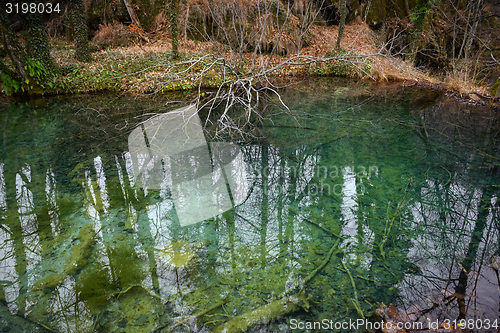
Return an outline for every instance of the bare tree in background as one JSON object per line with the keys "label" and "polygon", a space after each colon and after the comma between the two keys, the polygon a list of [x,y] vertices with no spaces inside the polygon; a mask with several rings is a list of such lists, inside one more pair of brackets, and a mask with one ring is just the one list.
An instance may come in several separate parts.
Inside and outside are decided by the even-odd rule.
{"label": "bare tree in background", "polygon": [[131,19],[132,23],[138,27],[140,29],[142,29],[140,21],[138,18],[136,13],[131,3],[130,4],[130,0],[123,0],[124,3]]}

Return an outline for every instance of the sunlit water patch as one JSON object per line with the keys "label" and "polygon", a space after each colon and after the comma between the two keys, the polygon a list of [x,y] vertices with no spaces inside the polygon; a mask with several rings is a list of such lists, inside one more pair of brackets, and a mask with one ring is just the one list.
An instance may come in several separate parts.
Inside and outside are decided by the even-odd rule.
{"label": "sunlit water patch", "polygon": [[[187,332],[300,331],[308,327],[360,333],[383,321],[407,325],[400,332],[429,327],[444,331],[463,319],[493,330],[499,322],[499,284],[500,252],[498,209],[499,115],[471,105],[457,105],[436,92],[413,87],[321,80],[282,90],[282,98],[290,109],[267,107],[259,138],[245,142],[214,142],[192,108],[183,106],[174,113],[164,105],[168,98],[129,98],[122,96],[90,96],[55,98],[19,103],[2,103],[0,117],[0,299],[2,331],[18,332]],[[349,320],[364,323],[355,329],[346,326]]]}

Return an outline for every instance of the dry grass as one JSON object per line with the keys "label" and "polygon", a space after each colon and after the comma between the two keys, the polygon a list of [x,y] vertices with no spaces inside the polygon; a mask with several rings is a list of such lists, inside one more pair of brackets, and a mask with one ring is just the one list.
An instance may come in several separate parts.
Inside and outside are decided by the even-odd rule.
{"label": "dry grass", "polygon": [[133,29],[126,27],[120,23],[115,22],[113,23],[107,23],[101,24],[93,39],[93,43],[100,48],[114,47],[123,46],[128,46],[135,40],[137,36]]}
{"label": "dry grass", "polygon": [[[136,62],[153,67],[149,71],[136,80],[127,74],[127,84],[121,84],[120,89],[130,90],[140,92],[142,88],[137,91],[136,86],[146,87],[147,78],[158,75],[158,69],[154,68],[154,59],[167,59],[171,49],[171,41],[165,33],[157,35],[150,43],[146,43],[141,39],[132,39],[133,31],[119,24],[101,26],[94,42],[100,41],[101,45],[113,41],[116,45],[121,37],[128,45],[103,49],[93,54],[94,63],[84,65],[91,70],[98,68],[102,71],[116,67],[118,61]],[[411,64],[405,62],[399,58],[378,55],[370,57],[370,74],[365,78],[377,81],[403,81],[438,84],[457,92],[468,92],[475,91],[484,95],[488,94],[485,87],[477,87],[471,80],[459,75],[442,78],[434,77],[423,71],[416,70]],[[247,53],[243,55],[231,53],[229,49],[220,43],[212,42],[196,42],[182,37],[180,41],[180,50],[185,59],[190,57],[211,54],[224,57],[228,62],[238,61],[247,69],[257,74],[269,61],[270,55],[258,53],[254,59],[254,53]],[[361,55],[371,55],[381,52],[381,42],[375,32],[362,20],[358,19],[346,26],[341,47],[351,53]],[[301,49],[300,55],[322,58],[326,57],[328,53],[334,50],[338,33],[338,26],[311,26],[310,31],[311,44]],[[281,82],[285,84],[302,79],[307,75],[324,74],[316,69],[324,65],[307,65],[285,66],[268,76],[273,80]],[[74,62],[71,52],[65,50],[54,51],[55,60],[61,65],[67,65]],[[271,68],[296,55],[291,52],[285,56],[274,56],[268,68]],[[214,77],[208,79],[214,83],[217,74],[213,73]]]}
{"label": "dry grass", "polygon": [[[471,80],[470,76],[462,72],[459,72],[455,74],[451,73],[445,76],[443,80],[443,84],[446,88],[454,91],[460,93],[476,92],[485,95],[489,95],[490,93],[487,86],[477,86],[473,80]],[[478,96],[472,95],[473,98],[477,98]]]}

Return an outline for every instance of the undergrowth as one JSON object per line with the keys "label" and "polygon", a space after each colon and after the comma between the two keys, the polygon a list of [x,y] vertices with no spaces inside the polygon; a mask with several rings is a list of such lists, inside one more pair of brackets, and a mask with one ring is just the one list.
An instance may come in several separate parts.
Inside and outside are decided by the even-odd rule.
{"label": "undergrowth", "polygon": [[[206,66],[206,61],[195,65],[186,63],[191,59],[200,58],[203,54],[196,53],[184,54],[178,59],[174,59],[171,52],[131,52],[121,48],[116,48],[93,53],[93,62],[89,63],[68,62],[65,58],[69,50],[63,50],[56,58],[63,69],[52,87],[46,87],[46,93],[55,94],[85,93],[103,91],[128,91],[136,93],[146,93],[188,90],[196,88],[216,88],[231,80],[231,71],[226,68],[225,73],[220,66]],[[361,78],[370,73],[370,59],[352,61],[347,58],[353,54],[342,51],[335,53],[330,53],[328,57],[347,57],[346,60],[333,60],[326,62],[319,62],[308,67],[307,75],[331,75],[355,78]],[[272,73],[270,77],[284,75],[292,76],[304,72],[304,66],[285,66]],[[279,63],[285,59],[277,57],[273,62]],[[172,72],[182,72],[182,75],[176,75]],[[240,69],[240,74],[246,70]],[[174,64],[175,70],[171,71]]]}

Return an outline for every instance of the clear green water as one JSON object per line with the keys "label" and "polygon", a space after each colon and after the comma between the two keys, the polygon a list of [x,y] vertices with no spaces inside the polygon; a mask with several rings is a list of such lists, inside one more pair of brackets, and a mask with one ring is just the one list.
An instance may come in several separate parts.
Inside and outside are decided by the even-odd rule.
{"label": "clear green water", "polygon": [[[288,332],[292,328],[324,320],[340,323],[365,317],[372,322],[385,320],[430,322],[465,318],[499,320],[500,296],[497,271],[500,253],[498,209],[500,122],[498,113],[474,106],[458,105],[436,92],[412,87],[349,82],[330,79],[303,83],[281,92],[294,117],[280,109],[268,108],[261,134],[263,138],[240,144],[249,191],[243,203],[213,218],[182,227],[168,186],[157,190],[140,188],[133,176],[127,139],[136,124],[164,111],[167,97],[154,99],[119,96],[74,96],[22,102],[0,104],[0,326],[2,332],[207,332],[245,313],[252,323],[251,332]],[[285,295],[296,295],[302,290],[309,299],[295,308],[278,302]],[[396,306],[381,314],[381,303]],[[193,318],[189,317],[212,307],[211,311]],[[280,314],[270,322],[264,318]]]}

